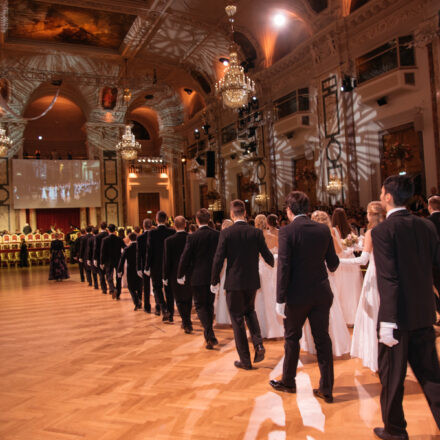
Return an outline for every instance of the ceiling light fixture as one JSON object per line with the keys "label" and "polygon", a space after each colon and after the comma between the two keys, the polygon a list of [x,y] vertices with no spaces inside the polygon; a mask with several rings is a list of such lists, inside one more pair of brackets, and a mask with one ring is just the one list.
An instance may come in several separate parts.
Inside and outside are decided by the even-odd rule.
{"label": "ceiling light fixture", "polygon": [[193,92],[193,90],[189,88],[184,88],[183,90],[189,95],[191,95]]}
{"label": "ceiling light fixture", "polygon": [[287,22],[287,18],[285,14],[281,13],[276,13],[273,17],[272,19],[273,23],[276,27],[281,28],[285,26]]}
{"label": "ceiling light fixture", "polygon": [[141,150],[141,146],[139,142],[137,142],[134,135],[131,130],[131,125],[125,125],[125,131],[120,142],[116,146],[116,150],[121,153],[122,158],[126,160],[135,160],[139,151]]}
{"label": "ceiling light fixture", "polygon": [[216,94],[221,96],[223,101],[224,106],[234,109],[238,109],[248,104],[250,95],[254,94],[255,90],[255,83],[245,74],[242,66],[240,65],[238,57],[238,50],[233,38],[234,34],[234,16],[238,8],[234,5],[228,5],[225,9],[227,15],[228,15],[231,28],[231,41],[229,57],[229,65],[225,70],[225,74],[223,78],[219,80],[215,87]]}
{"label": "ceiling light fixture", "polygon": [[228,66],[229,64],[229,59],[224,57],[220,57],[222,58],[219,58],[219,62],[223,64],[224,66]]}

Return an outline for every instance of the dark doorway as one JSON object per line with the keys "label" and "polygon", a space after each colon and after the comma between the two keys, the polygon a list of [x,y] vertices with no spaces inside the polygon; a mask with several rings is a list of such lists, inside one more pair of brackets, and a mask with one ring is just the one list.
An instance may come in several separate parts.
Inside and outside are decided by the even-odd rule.
{"label": "dark doorway", "polygon": [[159,193],[138,193],[138,198],[139,226],[143,227],[142,226],[144,218],[149,218],[153,220],[155,219],[157,213],[160,209],[160,197]]}

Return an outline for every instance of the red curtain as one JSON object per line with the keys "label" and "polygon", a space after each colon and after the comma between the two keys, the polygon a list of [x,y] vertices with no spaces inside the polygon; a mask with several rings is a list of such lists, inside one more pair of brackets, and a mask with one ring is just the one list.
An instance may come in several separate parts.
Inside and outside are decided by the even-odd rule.
{"label": "red curtain", "polygon": [[80,208],[65,208],[61,209],[36,209],[37,228],[43,233],[49,230],[51,226],[61,229],[65,233],[69,233],[71,224],[77,227],[81,226],[80,225]]}

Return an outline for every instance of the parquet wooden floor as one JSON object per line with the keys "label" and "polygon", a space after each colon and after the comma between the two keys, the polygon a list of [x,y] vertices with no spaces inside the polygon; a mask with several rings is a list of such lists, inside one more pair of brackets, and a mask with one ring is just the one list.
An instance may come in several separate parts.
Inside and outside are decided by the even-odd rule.
{"label": "parquet wooden floor", "polygon": [[[314,357],[303,353],[297,381],[298,393],[294,395],[273,392],[267,381],[280,375],[284,341],[266,341],[267,358],[253,371],[238,370],[232,365],[236,357],[232,331],[226,327],[215,330],[221,347],[213,351],[205,350],[200,326],[196,320],[195,335],[185,335],[180,328],[180,317],[171,325],[164,324],[156,316],[134,311],[128,292],[124,291],[119,303],[80,283],[78,275],[73,269],[72,278],[62,283],[47,282],[47,267],[28,269],[0,269],[0,440],[67,440],[90,439],[94,440],[197,439],[266,439],[273,440],[296,439],[373,439],[372,428],[381,425],[379,406],[379,379],[356,360],[336,360],[335,365],[335,403],[330,405],[314,398],[311,388],[318,383],[318,368]],[[421,391],[413,376],[409,372],[405,393],[405,410],[411,439],[424,440],[440,437]]]}

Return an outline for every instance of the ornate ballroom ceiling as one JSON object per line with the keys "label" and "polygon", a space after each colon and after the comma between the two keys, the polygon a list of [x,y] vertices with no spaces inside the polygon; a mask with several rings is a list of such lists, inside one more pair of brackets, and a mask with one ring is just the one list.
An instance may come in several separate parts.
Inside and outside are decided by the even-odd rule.
{"label": "ornate ballroom ceiling", "polygon": [[[117,66],[116,71],[123,75],[123,59],[128,58],[128,72],[142,72],[151,77],[155,76],[175,88],[192,87],[205,96],[210,93],[212,84],[221,76],[224,68],[218,58],[228,56],[229,36],[229,26],[224,9],[226,2],[221,0],[23,0],[8,0],[8,28],[3,44],[4,48],[36,54],[49,54],[60,53],[89,59],[106,60]],[[238,6],[235,39],[240,48],[241,58],[249,69],[259,70],[272,64],[289,53],[300,43],[342,14],[362,5],[367,0],[239,0],[234,2]],[[278,11],[284,12],[288,18],[287,27],[276,30],[271,21],[271,16]],[[65,61],[65,68],[74,68],[75,61]]]}

